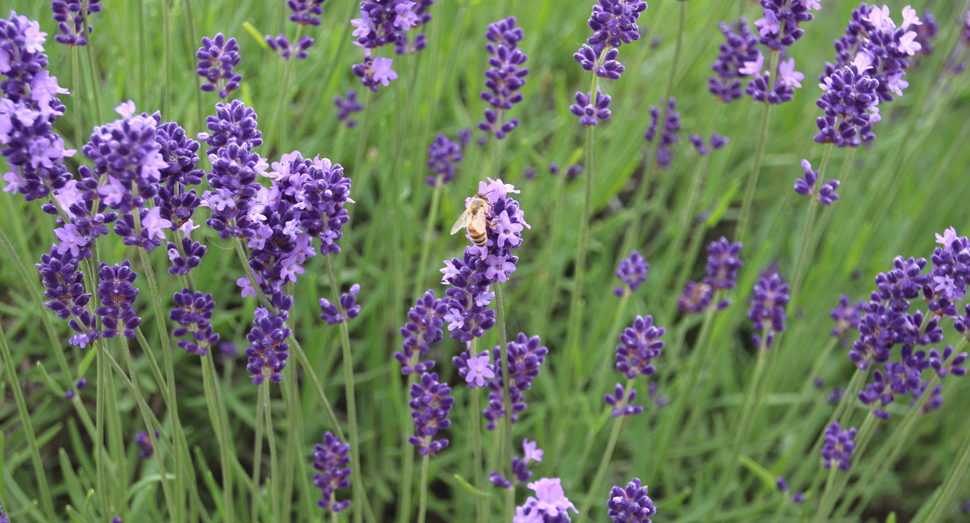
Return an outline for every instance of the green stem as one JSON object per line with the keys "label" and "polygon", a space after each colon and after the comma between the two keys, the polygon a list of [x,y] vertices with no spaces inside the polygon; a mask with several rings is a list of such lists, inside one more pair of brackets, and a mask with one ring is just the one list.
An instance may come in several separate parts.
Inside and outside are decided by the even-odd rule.
{"label": "green stem", "polygon": [[[252,523],[258,523],[261,503],[260,500],[262,494],[260,472],[262,457],[262,433],[264,425],[260,421],[263,416],[264,402],[257,399],[255,426],[255,439],[253,457],[252,483],[254,488],[251,513]],[[263,386],[267,385],[264,381]]]}
{"label": "green stem", "polygon": [[515,492],[514,487],[510,487],[505,489],[505,521],[513,521],[515,516]]}
{"label": "green stem", "polygon": [[505,404],[504,413],[504,418],[506,422],[503,427],[502,439],[504,443],[505,450],[501,454],[503,458],[502,466],[504,477],[512,478],[511,460],[514,446],[512,428],[512,408],[510,396],[510,377],[511,364],[509,356],[508,339],[506,331],[503,293],[501,284],[496,283],[496,301],[495,305],[499,344],[502,356],[501,366],[503,379],[503,400]]}
{"label": "green stem", "polygon": [[[360,127],[361,131],[355,156],[353,167],[356,170],[355,175],[359,175],[359,179],[356,184],[357,191],[361,193],[366,190],[366,183],[368,170],[364,169],[363,163],[371,121],[372,110],[376,97],[374,92],[368,90],[368,95],[365,104],[365,113]],[[350,210],[350,219],[345,227],[350,226],[353,222],[353,215],[357,206],[352,206]]]}
{"label": "green stem", "polygon": [[[578,515],[578,523],[582,523],[586,521],[589,510],[592,506],[595,500],[602,497],[598,492],[600,484],[605,476],[613,454],[622,426],[625,416],[621,415],[615,419],[614,425],[606,448],[602,456],[594,477]],[[628,379],[625,389],[628,395],[634,383],[634,379]],[[626,397],[617,408],[622,409],[626,404]]]}
{"label": "green stem", "polygon": [[[321,383],[296,337],[292,333],[287,341],[304,370],[321,405],[335,434],[342,440],[346,439],[330,403],[325,394]],[[260,301],[267,309],[276,312],[271,302],[256,282],[258,281],[255,274],[249,264],[241,242],[238,238],[234,238],[234,246],[245,273],[256,291]]]}
{"label": "green stem", "polygon": [[343,363],[348,420],[351,449],[352,469],[359,472],[353,475],[352,484],[353,488],[352,499],[354,522],[360,523],[363,516],[361,502],[363,491],[363,487],[360,479],[362,474],[360,466],[359,445],[359,432],[357,418],[353,364],[347,323],[349,319],[339,299],[340,295],[332,265],[331,256],[325,257],[327,271],[332,293],[333,303],[337,305],[346,321],[339,323]]}
{"label": "green stem", "polygon": [[764,371],[769,348],[765,345],[770,328],[764,327],[761,337],[763,346],[758,350],[758,355],[754,372],[739,413],[738,427],[728,460],[718,482],[712,502],[707,512],[707,516],[703,521],[713,521],[715,512],[720,510],[729,482],[733,480],[742,448],[747,442],[753,422],[756,418],[759,400],[757,393]]}
{"label": "green stem", "polygon": [[426,226],[424,242],[423,242],[418,270],[417,281],[414,293],[414,297],[415,301],[420,298],[423,292],[423,277],[430,253],[431,242],[442,190],[442,185],[439,175],[438,180],[432,194],[432,201]]}
{"label": "green stem", "polygon": [[970,464],[970,433],[968,433],[962,445],[962,451],[958,460],[954,462],[946,478],[941,486],[932,508],[927,516],[920,521],[930,523],[942,520],[943,515],[951,508],[950,502],[956,491],[961,479],[965,474]]}
{"label": "green stem", "polygon": [[57,521],[56,515],[40,452],[29,411],[21,389],[21,381],[17,375],[15,363],[10,352],[5,333],[0,325],[0,353],[6,368],[25,435],[27,439],[33,466],[38,484],[38,489],[41,493],[42,505],[48,521],[53,522]]}
{"label": "green stem", "polygon": [[96,357],[97,372],[96,405],[96,417],[95,455],[97,486],[103,510],[109,510],[109,505],[107,495],[107,477],[105,447],[105,422],[106,392],[109,385],[107,373],[107,369],[104,351],[99,347],[105,341],[101,339],[92,349],[97,350]]}
{"label": "green stem", "polygon": [[[39,308],[38,313],[48,336],[61,372],[69,382],[68,386],[70,390],[74,389],[76,381],[72,369],[68,362],[62,346],[50,317],[41,307],[44,302],[35,284],[31,279],[25,267],[17,255],[16,250],[9,240],[4,231],[0,227],[0,246],[6,254],[8,258],[19,274],[30,296],[32,302]],[[89,435],[93,440],[96,430],[80,396],[76,394],[71,402]],[[21,227],[22,223],[18,220],[13,220],[17,227]]]}
{"label": "green stem", "polygon": [[[751,210],[751,207],[761,170],[768,137],[769,124],[772,104],[766,102],[763,113],[760,131],[760,139],[755,156],[755,163],[753,169],[749,175],[746,186],[739,220],[735,232],[735,241],[743,242]],[[769,64],[773,61],[778,51],[772,51],[771,58]]]}
{"label": "green stem", "polygon": [[209,354],[202,357],[202,368],[205,393],[209,402],[210,420],[216,433],[219,446],[222,471],[225,518],[225,521],[233,521],[232,458],[230,448],[230,438],[221,399],[218,390],[219,384],[216,376],[211,348]]}
{"label": "green stem", "polygon": [[[409,438],[413,431],[410,414],[408,412],[404,439],[404,462],[402,476],[402,485],[400,509],[398,515],[398,519],[399,523],[406,523],[410,520],[411,512],[411,498],[413,478],[414,460],[414,450],[413,445],[409,442]],[[408,397],[412,385],[415,381],[416,373],[412,372],[407,379],[404,392],[404,397]]]}
{"label": "green stem", "polygon": [[[155,315],[157,329],[162,347],[169,401],[168,406],[172,422],[173,438],[177,441],[184,438],[178,411],[175,386],[175,377],[173,357],[169,335],[167,329],[165,314],[158,285],[148,252],[143,248],[138,248],[145,278],[148,282]],[[182,454],[180,445],[176,445],[174,453],[175,466],[176,500],[177,516],[183,517],[182,512],[184,505],[181,500],[186,487],[183,474],[183,465],[185,458]],[[136,230],[140,230],[140,226],[137,213],[135,212]]]}
{"label": "green stem", "polygon": [[172,77],[171,66],[172,68],[172,51],[171,30],[170,7],[170,0],[163,0],[161,5],[163,30],[163,79],[164,83],[162,86],[161,109],[162,115],[169,118],[169,112],[171,95]]}
{"label": "green stem", "polygon": [[[154,456],[162,481],[160,481],[170,514],[180,514],[175,506],[176,501],[167,477],[166,469],[159,444],[157,440],[150,410],[145,401],[140,388],[126,336],[119,336],[127,365],[132,391],[135,396],[144,424],[152,445],[156,449]],[[178,452],[177,445],[173,444],[173,456]]]}
{"label": "green stem", "polygon": [[[654,450],[650,468],[646,477],[654,477],[666,458],[674,434],[678,428],[688,403],[692,397],[695,390],[697,381],[703,368],[703,364],[708,358],[711,349],[708,342],[716,310],[712,306],[706,312],[691,358],[685,371],[683,385],[679,387],[672,411],[665,414],[661,429],[661,438]],[[720,293],[716,293],[711,302],[715,304],[720,300]]]}
{"label": "green stem", "polygon": [[794,298],[799,294],[806,264],[810,261],[808,258],[808,252],[811,241],[812,231],[819,202],[818,197],[818,193],[825,182],[825,172],[833,147],[832,142],[825,145],[821,162],[819,169],[819,175],[816,184],[816,189],[811,198],[807,212],[801,240],[799,245],[798,256],[795,261],[795,270],[792,282],[790,295]]}
{"label": "green stem", "polygon": [[[95,63],[93,53],[93,46],[91,41],[85,46],[89,69],[89,72],[96,113],[95,121],[100,122],[103,115],[100,97],[100,89],[98,79],[98,75],[95,68]],[[88,27],[87,19],[82,20],[82,27]],[[85,16],[83,8],[80,13],[83,19]],[[81,143],[76,145],[80,147]]]}
{"label": "green stem", "polygon": [[[477,386],[471,390],[471,416],[474,468],[475,487],[480,491],[484,492],[485,487],[484,474],[482,464],[482,449],[481,418],[480,400]],[[487,509],[486,500],[482,499],[476,498],[476,523],[485,523]],[[469,343],[469,353],[471,357],[476,357],[476,338],[473,338]]]}
{"label": "green stem", "polygon": [[[295,52],[287,61],[284,71],[282,82],[280,86],[280,93],[277,102],[273,124],[274,131],[273,135],[277,140],[279,151],[285,151],[285,136],[286,132],[285,115],[283,111],[288,85],[292,70],[293,64],[296,60]],[[293,42],[294,47],[300,39],[303,29],[303,25],[298,25]]]}
{"label": "green stem", "polygon": [[[814,233],[812,239],[806,260],[812,259],[833,212],[833,206],[826,207],[821,216],[819,224]],[[844,159],[837,179],[841,183],[840,187],[845,188],[852,172],[851,167],[857,148],[850,148]],[[936,191],[931,191],[927,194],[934,194]],[[966,127],[970,130],[970,124]],[[939,176],[934,179],[939,179]]]}
{"label": "green stem", "polygon": [[421,482],[419,502],[418,523],[425,523],[426,515],[428,492],[428,481],[429,455],[425,455],[422,457],[421,478]]}
{"label": "green stem", "polygon": [[[184,5],[186,17],[187,33],[189,40],[188,48],[192,49],[195,45],[199,45],[201,41],[198,39],[192,7],[192,0],[184,0]],[[201,89],[201,77],[197,75],[193,75],[196,85],[196,95],[197,113],[199,121],[199,130],[206,129],[205,112],[203,108],[204,101]],[[228,520],[231,520],[231,512]]]}
{"label": "green stem", "polygon": [[[620,326],[631,295],[631,293],[626,292],[620,299],[608,336],[605,341],[601,350],[594,354],[594,361],[600,362],[598,372],[596,378],[593,382],[594,386],[594,390],[601,390],[607,371],[611,366],[611,359],[609,355],[610,350],[614,347],[621,328]],[[584,372],[584,376],[579,383],[578,390],[585,390],[585,385],[588,380]]]}
{"label": "green stem", "polygon": [[263,383],[263,397],[266,428],[266,436],[270,454],[271,474],[268,487],[270,491],[272,513],[275,521],[280,521],[279,504],[279,486],[282,480],[278,473],[278,464],[275,439],[275,432],[273,428],[269,382]]}

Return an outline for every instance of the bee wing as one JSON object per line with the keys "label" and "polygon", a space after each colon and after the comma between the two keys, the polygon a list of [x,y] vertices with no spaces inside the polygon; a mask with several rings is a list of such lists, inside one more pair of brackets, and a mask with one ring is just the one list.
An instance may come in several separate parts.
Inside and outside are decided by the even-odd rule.
{"label": "bee wing", "polygon": [[466,209],[461,216],[460,216],[451,229],[450,234],[452,235],[456,234],[460,230],[468,226],[472,219],[472,213],[470,209]]}

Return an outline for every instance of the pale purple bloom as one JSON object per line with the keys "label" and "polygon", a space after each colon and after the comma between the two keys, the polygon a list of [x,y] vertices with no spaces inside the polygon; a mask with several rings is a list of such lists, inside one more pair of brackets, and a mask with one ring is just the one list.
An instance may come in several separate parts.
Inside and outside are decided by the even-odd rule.
{"label": "pale purple bloom", "polygon": [[921,21],[917,15],[917,11],[910,6],[907,6],[902,9],[903,22],[900,28],[905,31],[909,26],[914,25],[923,25],[922,21]]}
{"label": "pale purple bloom", "polygon": [[486,383],[485,380],[494,378],[495,374],[493,370],[489,368],[490,354],[488,351],[484,351],[477,356],[468,359],[467,364],[469,371],[465,377],[466,383],[473,384],[479,387],[484,387]]}
{"label": "pale purple bloom", "polygon": [[8,167],[12,170],[3,175],[4,181],[8,182],[8,185],[4,187],[3,192],[11,192],[15,194],[17,193],[20,187],[26,184],[25,180],[18,173],[19,169],[8,164]]}
{"label": "pale purple bloom", "polygon": [[291,280],[294,284],[297,280],[297,275],[304,274],[306,270],[301,266],[295,263],[290,264],[292,265],[285,266],[281,269],[280,274],[281,279],[284,284],[287,280]]}
{"label": "pale purple bloom", "polygon": [[189,239],[192,231],[201,227],[200,225],[195,225],[192,219],[187,219],[178,229],[184,234],[184,238]]}
{"label": "pale purple bloom", "polygon": [[463,317],[462,312],[455,308],[448,308],[449,312],[443,316],[444,320],[449,322],[448,328],[450,332],[460,328],[464,325]]}
{"label": "pale purple bloom", "polygon": [[142,223],[143,229],[147,231],[148,238],[157,237],[163,240],[165,239],[165,235],[164,230],[172,226],[172,222],[161,217],[159,207],[154,207],[149,210]]}
{"label": "pale purple bloom", "polygon": [[248,243],[247,247],[252,248],[265,249],[265,243],[267,239],[271,239],[273,235],[273,229],[266,225],[261,225],[255,232],[253,237]]}
{"label": "pale purple bloom", "polygon": [[536,440],[531,442],[527,439],[523,439],[523,461],[528,464],[531,461],[542,462],[544,452],[542,449],[538,449]]}
{"label": "pale purple bloom", "polygon": [[891,31],[897,27],[890,16],[890,11],[888,6],[884,5],[881,9],[877,7],[872,7],[869,14],[865,19],[874,25],[878,29],[887,31]]}
{"label": "pale purple bloom", "polygon": [[102,196],[104,204],[111,206],[116,206],[120,204],[128,191],[122,183],[116,178],[110,175],[107,177],[108,183],[98,188],[98,194]]}
{"label": "pale purple bloom", "polygon": [[[245,298],[250,296],[253,297],[257,297],[258,294],[254,286],[251,282],[248,277],[241,277],[236,280],[236,285],[242,288],[241,297]],[[260,277],[256,274],[257,282],[260,282]]]}
{"label": "pale purple bloom", "polygon": [[802,87],[800,81],[805,79],[804,74],[795,70],[795,58],[790,58],[786,61],[781,61],[778,66],[778,72],[780,77],[780,81],[786,85],[798,88]]}
{"label": "pale purple bloom", "polygon": [[936,243],[943,245],[943,249],[947,252],[951,252],[951,247],[954,241],[956,241],[958,238],[956,231],[954,227],[950,227],[945,230],[943,236],[936,232]]}
{"label": "pale purple bloom", "polygon": [[778,34],[780,29],[779,22],[774,12],[768,8],[764,10],[765,17],[757,20],[754,22],[758,29],[761,36],[765,36],[769,34]]}
{"label": "pale purple bloom", "polygon": [[[352,19],[350,22],[355,29],[352,33],[352,37],[368,36],[373,29],[373,22],[366,11],[361,11],[362,18],[358,19]],[[354,41],[354,45],[361,45],[358,41]]]}
{"label": "pale purple bloom", "polygon": [[498,247],[504,247],[507,243],[511,247],[517,246],[521,241],[521,237],[516,235],[524,229],[523,224],[511,222],[507,212],[503,210],[494,224],[494,228],[498,234]]}
{"label": "pale purple bloom", "polygon": [[[28,20],[26,24],[24,47],[28,52],[35,53],[42,53],[44,50],[43,44],[46,39],[47,33],[40,30],[39,22],[31,20]],[[15,16],[15,13],[11,12],[11,16]]]}
{"label": "pale purple bloom", "polygon": [[759,49],[755,61],[748,61],[744,62],[744,66],[738,70],[739,73],[747,75],[760,75],[764,64],[764,57]]}
{"label": "pale purple bloom", "polygon": [[[856,66],[858,72],[861,74],[872,68],[872,57],[864,50],[860,50],[856,55],[851,64]],[[831,89],[830,83],[825,85],[819,85],[822,89],[827,91]]]}
{"label": "pale purple bloom", "polygon": [[537,509],[545,511],[549,516],[556,516],[561,512],[565,513],[570,509],[577,513],[578,511],[572,502],[566,497],[559,478],[543,478],[528,484],[528,488],[534,491],[536,495],[533,499],[537,499],[538,503]]}
{"label": "pale purple bloom", "polygon": [[922,48],[921,44],[915,40],[918,34],[914,31],[909,31],[899,38],[898,50],[902,51],[911,56],[913,55]]}
{"label": "pale purple bloom", "polygon": [[[71,94],[68,90],[59,86],[56,77],[51,76],[47,70],[43,70],[35,75],[30,85],[31,91],[30,95],[33,100],[37,101],[41,108],[42,114],[46,108],[50,112],[50,102],[56,99],[58,94]],[[62,114],[58,112],[54,114]]]}
{"label": "pale purple bloom", "polygon": [[73,224],[67,224],[61,228],[54,229],[55,236],[61,241],[57,249],[58,253],[61,254],[70,251],[72,256],[78,257],[80,252],[79,247],[87,246],[88,240],[79,234],[77,227]]}
{"label": "pale purple bloom", "polygon": [[910,84],[901,78],[907,74],[903,70],[896,73],[889,76],[887,84],[888,89],[898,96],[902,96],[902,90],[907,88]]}
{"label": "pale purple bloom", "polygon": [[415,4],[414,2],[406,1],[397,4],[394,8],[397,15],[393,23],[394,26],[402,30],[407,31],[419,24],[419,17],[414,13],[412,9]]}
{"label": "pale purple bloom", "polygon": [[390,81],[398,78],[398,74],[394,71],[391,68],[393,60],[389,58],[378,57],[374,59],[372,64],[374,81],[379,82],[385,86],[389,86]]}
{"label": "pale purple bloom", "polygon": [[486,277],[490,279],[497,279],[499,283],[504,283],[507,281],[509,274],[515,271],[516,265],[504,258],[493,255],[489,255],[485,261],[488,266],[486,273]]}

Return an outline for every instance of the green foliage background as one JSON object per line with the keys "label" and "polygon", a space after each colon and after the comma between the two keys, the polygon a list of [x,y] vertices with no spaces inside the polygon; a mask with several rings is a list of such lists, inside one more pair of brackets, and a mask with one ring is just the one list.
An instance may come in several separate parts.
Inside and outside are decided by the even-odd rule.
{"label": "green foliage background", "polygon": [[[665,457],[652,453],[665,410],[649,400],[643,378],[637,385],[647,412],[626,423],[590,521],[608,521],[604,504],[608,487],[640,476],[661,509],[655,521],[699,520],[724,465],[715,458],[732,440],[735,417],[755,355],[744,311],[758,270],[774,260],[790,278],[808,203],[791,191],[803,157],[818,165],[823,148],[814,142],[818,74],[833,55],[831,41],[843,32],[853,3],[827,1],[791,52],[807,78],[792,102],[775,108],[734,305],[717,319],[711,339],[716,348],[696,391],[677,390],[679,375],[696,335],[696,320],[676,314],[678,272],[698,278],[705,262],[694,244],[671,248],[684,222],[691,233],[704,223],[703,243],[733,233],[741,197],[757,146],[761,107],[744,98],[724,107],[707,92],[707,78],[721,39],[716,23],[744,14],[757,19],[758,5],[743,0],[678,2],[654,0],[641,18],[642,40],[621,49],[624,78],[600,84],[613,98],[613,118],[596,130],[594,196],[580,349],[570,369],[564,343],[584,184],[548,174],[547,162],[567,166],[582,159],[583,132],[568,109],[574,91],[588,89],[589,77],[570,56],[588,35],[589,0],[470,1],[465,8],[456,0],[437,0],[427,50],[412,58],[394,58],[400,78],[371,100],[349,69],[363,54],[348,41],[356,0],[327,0],[322,24],[305,32],[317,40],[307,60],[295,62],[282,121],[274,121],[285,65],[244,27],[250,23],[260,35],[295,31],[283,18],[284,2],[210,0],[193,4],[199,36],[221,32],[239,39],[243,87],[233,94],[257,111],[267,144],[257,152],[272,160],[293,148],[343,164],[354,183],[355,210],[342,254],[334,258],[342,291],[360,282],[362,315],[350,323],[361,430],[361,476],[378,521],[393,521],[399,504],[405,431],[411,423],[398,363],[393,360],[409,301],[426,287],[443,294],[437,275],[443,259],[460,255],[466,240],[446,233],[478,179],[500,176],[523,191],[518,195],[532,229],[524,232],[519,265],[506,291],[508,332],[540,335],[551,352],[515,430],[515,440],[534,439],[547,452],[534,477],[562,477],[567,496],[581,505],[609,433],[602,397],[620,377],[611,370],[617,325],[628,325],[634,316],[651,314],[668,329],[666,353],[656,361],[661,395],[693,394],[686,425]],[[790,309],[789,330],[773,352],[763,405],[743,454],[774,475],[787,475],[818,458],[802,454],[831,412],[823,391],[801,394],[817,354],[830,341],[828,310],[842,292],[866,300],[876,273],[888,269],[895,255],[929,257],[936,233],[951,225],[966,233],[970,118],[966,77],[938,76],[962,6],[953,1],[929,0],[914,6],[933,10],[942,26],[937,52],[914,63],[905,95],[883,107],[873,146],[859,148],[839,200],[831,209],[801,294]],[[202,130],[200,114],[213,114],[214,94],[198,96],[193,64],[197,42],[189,42],[182,1],[110,2],[93,19],[92,45],[102,109],[97,115],[88,81],[82,87],[82,134],[115,117],[110,108],[129,98],[143,111],[163,110],[163,121],[176,120],[192,135]],[[59,517],[67,521],[66,504],[84,513],[94,475],[89,441],[82,437],[37,315],[49,313],[30,297],[7,257],[0,262],[0,313],[33,415]],[[418,265],[432,192],[425,184],[427,146],[438,132],[451,136],[481,119],[485,26],[505,13],[518,15],[531,68],[523,103],[511,112],[523,122],[496,152],[470,144],[456,180],[445,189],[433,228],[429,264]],[[863,489],[869,505],[849,511],[858,518],[883,521],[891,510],[908,521],[939,485],[969,428],[967,385],[948,379],[944,409],[921,418],[902,458]],[[622,311],[611,290],[624,233],[636,217],[627,211],[638,183],[646,179],[648,105],[659,103],[671,74],[681,6],[686,9],[683,47],[672,86],[684,127],[672,169],[661,171],[649,208],[649,227],[635,245],[651,264],[650,279]],[[450,447],[431,461],[430,521],[471,521],[475,503],[455,475],[471,480],[468,395],[449,360],[463,348],[448,337],[432,350],[438,372],[456,386]],[[315,491],[306,491],[311,448],[329,428],[314,395],[304,386],[298,403],[303,431],[288,439],[297,416],[275,394],[276,441],[289,485],[294,485],[293,521],[321,521]],[[296,290],[295,331],[342,417],[344,409],[338,330],[318,320],[317,298],[330,296],[322,256],[310,260]],[[221,520],[215,507],[219,454],[205,405],[199,359],[176,350],[180,412],[197,465],[199,498],[212,521]],[[233,281],[244,275],[231,245],[206,231],[208,253],[194,280],[219,303],[212,320],[216,331],[243,349],[255,301],[241,298]],[[11,391],[4,389],[0,418],[4,446],[0,498],[9,514],[39,498]],[[244,361],[215,356],[240,463],[250,471],[257,388],[250,385]],[[119,387],[119,416],[128,458],[120,486],[133,494],[125,521],[148,521],[149,485],[160,501],[154,462],[138,460],[131,438],[143,428],[132,396]],[[51,219],[34,204],[4,193],[0,220],[28,271],[53,240]],[[741,467],[717,521],[770,521],[781,499],[771,483]],[[56,29],[45,1],[3,0],[2,7],[41,21],[52,74],[73,91],[70,49],[52,42]],[[686,140],[691,132],[708,135],[716,113],[716,131],[732,141],[714,155],[694,214],[711,210],[705,223],[682,214],[700,158]],[[331,99],[351,88],[374,106],[363,163],[353,163],[365,129],[340,126]],[[854,368],[841,350],[834,351],[819,372],[829,386],[845,386]],[[141,348],[135,348],[139,378],[163,422],[165,413]],[[77,99],[61,96],[68,109],[55,128],[69,143],[74,141]],[[149,341],[157,328],[142,275],[139,307]],[[137,257],[112,234],[102,252],[111,263]],[[162,10],[171,14],[171,84],[166,83]],[[899,415],[875,435],[869,456],[883,443]],[[163,298],[176,290],[176,278],[162,272]],[[235,513],[248,517],[249,495],[240,492]],[[846,151],[834,151],[828,176],[837,174]],[[16,521],[44,521],[41,510],[33,509]],[[78,366],[89,353],[72,349],[69,354]],[[165,251],[152,254],[156,267],[165,267]],[[80,393],[93,413],[94,391]],[[55,319],[67,348],[68,325]],[[539,169],[534,182],[523,176],[529,166]],[[657,196],[666,185],[673,189],[666,200]],[[484,435],[487,456],[495,434]],[[906,4],[892,1],[894,15]]]}

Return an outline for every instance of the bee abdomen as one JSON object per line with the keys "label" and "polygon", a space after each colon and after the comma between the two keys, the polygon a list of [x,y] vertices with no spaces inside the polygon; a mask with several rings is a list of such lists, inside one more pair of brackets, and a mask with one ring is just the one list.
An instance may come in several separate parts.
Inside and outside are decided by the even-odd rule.
{"label": "bee abdomen", "polygon": [[483,233],[479,234],[470,232],[470,235],[472,239],[474,244],[479,247],[484,247],[487,242],[487,234]]}

